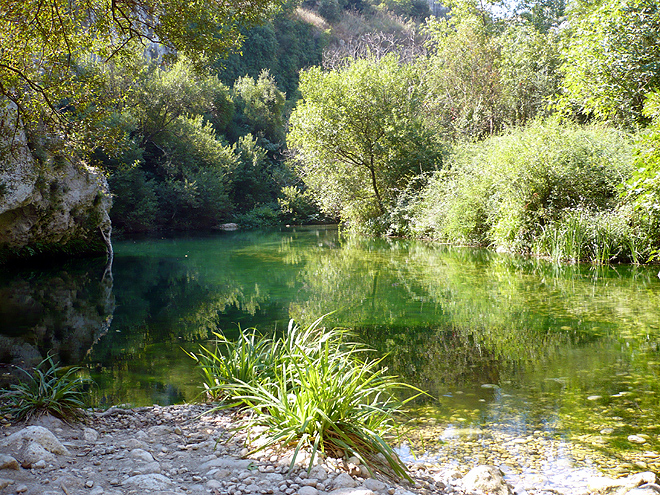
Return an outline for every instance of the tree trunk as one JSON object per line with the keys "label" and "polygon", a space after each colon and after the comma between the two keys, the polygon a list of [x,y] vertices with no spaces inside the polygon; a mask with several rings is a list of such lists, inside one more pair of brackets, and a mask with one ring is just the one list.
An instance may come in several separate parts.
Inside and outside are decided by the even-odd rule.
{"label": "tree trunk", "polygon": [[370,164],[369,168],[371,176],[372,184],[374,191],[380,214],[384,214],[385,212],[380,194],[377,183],[375,170],[374,165],[373,155],[371,155],[370,160]]}

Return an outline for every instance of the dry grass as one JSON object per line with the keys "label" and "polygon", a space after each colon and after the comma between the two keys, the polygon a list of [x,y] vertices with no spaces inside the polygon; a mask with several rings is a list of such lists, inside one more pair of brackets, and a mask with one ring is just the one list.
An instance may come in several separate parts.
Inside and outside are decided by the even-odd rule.
{"label": "dry grass", "polygon": [[316,13],[307,9],[301,7],[296,8],[296,14],[301,21],[311,24],[321,31],[325,31],[331,28],[329,23],[322,17]]}

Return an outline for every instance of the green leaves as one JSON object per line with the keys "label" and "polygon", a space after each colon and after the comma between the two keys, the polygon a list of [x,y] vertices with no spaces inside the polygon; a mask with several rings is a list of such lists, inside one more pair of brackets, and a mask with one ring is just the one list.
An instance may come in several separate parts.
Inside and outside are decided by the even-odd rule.
{"label": "green leaves", "polygon": [[340,214],[343,221],[358,224],[386,215],[413,175],[438,167],[440,160],[440,148],[424,125],[422,117],[424,90],[420,73],[413,65],[400,64],[395,56],[389,55],[380,59],[354,60],[341,69],[325,72],[318,68],[313,68],[301,74],[301,100],[291,116],[288,143],[296,150],[300,173],[321,204],[326,214]]}
{"label": "green leaves", "polygon": [[199,354],[190,354],[199,364],[205,376],[205,387],[210,397],[228,401],[222,408],[242,404],[252,411],[245,426],[251,431],[259,431],[256,437],[261,450],[274,444],[294,448],[292,466],[302,449],[310,453],[309,470],[313,466],[315,458],[321,454],[337,457],[356,455],[367,467],[395,477],[407,477],[405,467],[383,437],[392,434],[396,428],[394,416],[402,404],[392,395],[397,388],[408,387],[389,375],[379,360],[366,360],[362,357],[368,350],[357,344],[346,341],[346,331],[339,329],[327,330],[320,327],[321,318],[302,329],[290,322],[288,330],[281,339],[260,338],[254,329],[241,332],[237,342],[229,341],[219,334],[215,349],[202,347]]}
{"label": "green leaves", "polygon": [[14,419],[19,421],[43,414],[51,414],[64,420],[79,419],[82,415],[81,408],[85,407],[85,396],[83,388],[88,382],[76,376],[80,368],[71,368],[66,371],[53,362],[52,357],[48,356],[36,366],[32,373],[21,369],[27,378],[25,381],[11,385],[9,389],[0,392],[0,413],[12,415]]}
{"label": "green leaves", "polygon": [[608,0],[588,9],[581,10],[575,9],[571,15],[570,33],[566,37],[567,43],[563,53],[564,62],[562,66],[565,94],[562,100],[564,109],[570,109],[572,105],[585,114],[630,125],[644,122],[642,110],[646,93],[660,87],[660,45],[656,42],[660,36],[660,10],[655,0]]}
{"label": "green leaves", "polygon": [[210,58],[225,54],[238,47],[242,39],[241,28],[255,23],[272,13],[277,4],[276,0],[218,2],[214,0],[86,0],[72,3],[68,0],[1,0],[0,16],[3,20],[3,28],[0,32],[0,95],[17,104],[24,123],[31,128],[44,122],[48,123],[76,149],[85,152],[100,146],[114,150],[117,137],[99,129],[115,105],[122,100],[123,94],[113,91],[107,72],[114,66],[122,66],[143,55],[145,47],[150,45],[156,59],[173,58],[175,53],[186,56],[200,69]]}
{"label": "green leaves", "polygon": [[[454,154],[449,172],[435,175],[421,195],[414,212],[414,227],[419,234],[426,234],[454,243],[488,245],[508,251],[555,256],[559,258],[573,258],[578,249],[589,260],[604,262],[611,257],[624,260],[637,256],[625,246],[603,248],[602,243],[622,242],[633,238],[634,230],[627,227],[626,212],[617,210],[618,187],[631,173],[632,141],[627,134],[613,129],[584,128],[551,122],[537,122],[523,129],[513,130],[503,135],[470,145],[465,145]],[[558,242],[570,235],[573,239],[584,238],[578,231],[590,223],[599,234],[590,237],[599,246],[592,249],[567,247],[558,250]]]}
{"label": "green leaves", "polygon": [[278,143],[284,141],[284,131],[285,127],[284,118],[285,95],[277,87],[275,80],[267,70],[263,70],[256,80],[248,76],[241,77],[235,81],[233,88],[237,103],[238,109],[241,113],[239,125],[247,128],[274,143]]}

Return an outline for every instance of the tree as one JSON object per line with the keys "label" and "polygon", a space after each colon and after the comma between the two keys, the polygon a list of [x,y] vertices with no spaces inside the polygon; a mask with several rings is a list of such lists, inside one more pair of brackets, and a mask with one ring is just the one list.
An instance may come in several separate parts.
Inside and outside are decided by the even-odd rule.
{"label": "tree", "polygon": [[[16,104],[26,125],[34,126],[40,123],[50,123],[71,142],[77,142],[83,149],[93,146],[88,134],[103,124],[108,112],[108,101],[113,98],[104,76],[105,69],[114,64],[122,64],[136,54],[136,47],[157,46],[156,53],[162,55],[183,54],[201,66],[212,55],[222,55],[234,49],[242,38],[241,28],[255,23],[266,16],[278,0],[231,0],[224,2],[213,0],[59,0],[0,0],[0,17],[4,20],[0,35],[0,95]],[[111,135],[104,144],[110,148],[115,138]],[[96,131],[96,138],[109,133]]]}
{"label": "tree", "polygon": [[425,93],[419,72],[413,65],[400,65],[395,55],[388,55],[383,58],[355,60],[345,67],[326,72],[318,68],[312,68],[302,73],[300,90],[302,97],[290,119],[289,145],[296,150],[302,176],[317,198],[326,213],[341,216],[342,220],[360,224],[379,217],[385,217],[413,176],[438,166],[440,159],[439,149],[424,125],[421,112]]}
{"label": "tree", "polygon": [[580,112],[588,116],[630,124],[645,121],[642,111],[646,94],[660,87],[660,9],[657,0],[605,0],[592,7],[579,4],[570,14],[570,31],[567,44],[563,54],[564,93],[563,105],[567,107],[573,106]]}
{"label": "tree", "polygon": [[505,112],[498,63],[501,57],[499,44],[496,37],[492,35],[478,16],[468,15],[458,20],[429,20],[425,27],[430,37],[430,53],[427,69],[430,92],[429,97],[429,115],[438,131],[450,138],[457,138],[462,136],[481,137],[495,133],[501,129],[505,120]]}
{"label": "tree", "polygon": [[272,143],[278,143],[284,140],[284,110],[286,99],[285,94],[278,89],[274,79],[267,70],[263,70],[256,80],[248,76],[242,77],[235,81],[233,88],[237,110],[237,117],[240,135],[244,135],[253,132],[261,137],[266,139]]}
{"label": "tree", "polygon": [[[217,77],[207,74],[203,71],[194,72],[188,59],[181,57],[174,63],[166,67],[152,62],[145,62],[129,94],[125,99],[121,109],[135,118],[143,146],[149,142],[157,140],[159,136],[167,131],[180,116],[207,113],[214,124],[223,120],[223,116],[217,113],[221,108],[233,115],[230,104],[222,101],[229,98],[229,89],[222,84]],[[220,109],[215,107],[221,101]]]}
{"label": "tree", "polygon": [[547,33],[553,27],[559,25],[565,14],[566,8],[566,0],[522,0],[516,4],[515,10],[518,16],[525,20],[535,27],[535,29],[542,33]]}
{"label": "tree", "polygon": [[634,212],[634,221],[644,233],[651,248],[651,257],[649,261],[657,259],[660,254],[660,90],[648,95],[643,110],[644,116],[652,120],[652,125],[642,134],[637,143],[638,148],[635,163],[635,169],[623,190],[622,195],[624,200],[632,205]]}
{"label": "tree", "polygon": [[551,102],[555,100],[560,91],[561,79],[559,71],[560,60],[559,39],[553,32],[541,32],[528,22],[518,24],[513,23],[497,38],[501,47],[498,65],[502,101],[504,109],[504,118],[507,125],[522,125],[538,116],[549,113]]}

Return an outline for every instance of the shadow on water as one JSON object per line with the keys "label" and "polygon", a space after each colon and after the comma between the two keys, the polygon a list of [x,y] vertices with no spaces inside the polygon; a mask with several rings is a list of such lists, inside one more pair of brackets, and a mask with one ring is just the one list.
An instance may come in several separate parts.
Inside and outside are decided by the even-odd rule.
{"label": "shadow on water", "polygon": [[2,381],[4,385],[15,377],[15,367],[32,368],[49,354],[63,365],[77,365],[83,361],[92,347],[108,330],[111,324],[115,307],[112,278],[106,270],[106,259],[79,260],[61,263],[51,263],[47,266],[39,266],[29,269],[23,267],[14,269],[5,268],[0,275],[0,361],[3,367]]}

